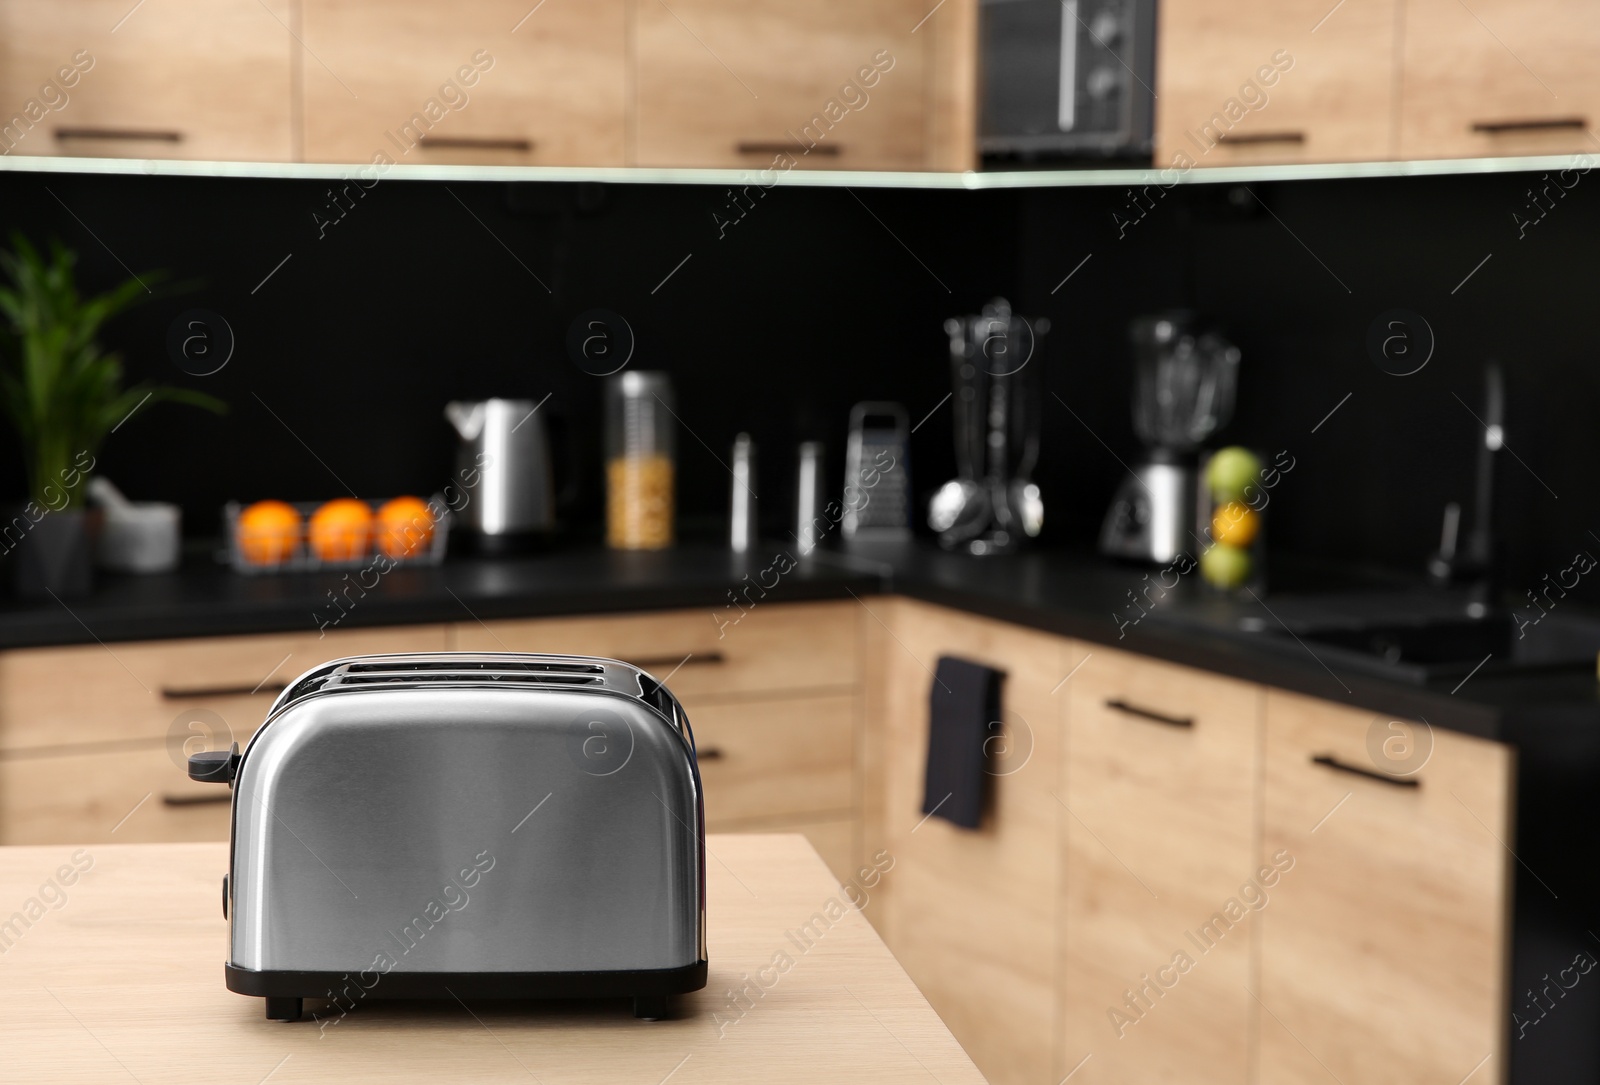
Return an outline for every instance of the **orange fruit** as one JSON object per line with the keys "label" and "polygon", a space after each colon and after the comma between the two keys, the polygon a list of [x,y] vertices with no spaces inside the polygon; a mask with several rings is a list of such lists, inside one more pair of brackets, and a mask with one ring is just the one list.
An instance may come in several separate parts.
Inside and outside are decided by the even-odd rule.
{"label": "orange fruit", "polygon": [[434,530],[433,517],[426,502],[414,496],[403,496],[392,499],[381,506],[377,514],[378,525],[376,531],[378,545],[383,554],[392,558],[409,558],[425,552],[431,542]]}
{"label": "orange fruit", "polygon": [[247,563],[261,565],[276,565],[288,560],[294,553],[299,542],[301,530],[301,517],[293,507],[283,501],[265,500],[254,503],[242,510],[237,519],[238,546]]}
{"label": "orange fruit", "polygon": [[324,561],[345,561],[359,559],[367,553],[371,539],[373,515],[367,503],[353,498],[338,498],[325,503],[314,512],[310,520],[309,540],[312,550],[318,558]]}
{"label": "orange fruit", "polygon": [[1237,501],[1228,501],[1215,510],[1212,523],[1212,536],[1216,542],[1242,548],[1248,547],[1259,532],[1260,518],[1257,512]]}

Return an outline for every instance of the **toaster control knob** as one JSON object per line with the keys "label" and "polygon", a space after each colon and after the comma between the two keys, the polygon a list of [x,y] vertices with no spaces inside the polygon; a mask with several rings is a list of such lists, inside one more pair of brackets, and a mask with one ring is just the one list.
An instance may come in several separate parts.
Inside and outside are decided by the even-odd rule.
{"label": "toaster control knob", "polygon": [[231,784],[235,777],[240,759],[239,747],[236,741],[228,751],[204,751],[190,755],[187,764],[188,775],[193,780],[201,782]]}
{"label": "toaster control knob", "polygon": [[229,877],[225,874],[222,880],[222,902],[223,918],[228,919],[229,904]]}

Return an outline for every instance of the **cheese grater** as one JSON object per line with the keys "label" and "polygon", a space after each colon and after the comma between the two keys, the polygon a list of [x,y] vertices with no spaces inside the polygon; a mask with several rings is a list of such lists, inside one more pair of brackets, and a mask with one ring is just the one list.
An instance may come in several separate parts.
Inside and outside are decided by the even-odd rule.
{"label": "cheese grater", "polygon": [[892,402],[861,402],[852,407],[847,445],[842,534],[848,540],[879,541],[910,538],[910,489],[907,415],[902,405]]}

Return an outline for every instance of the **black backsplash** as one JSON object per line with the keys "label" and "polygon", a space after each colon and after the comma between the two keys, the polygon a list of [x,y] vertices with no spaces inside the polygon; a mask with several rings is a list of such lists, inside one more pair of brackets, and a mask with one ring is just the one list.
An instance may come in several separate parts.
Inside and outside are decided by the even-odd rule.
{"label": "black backsplash", "polygon": [[[671,371],[679,398],[680,513],[707,523],[724,514],[730,481],[719,463],[741,428],[757,439],[767,528],[784,527],[796,441],[822,437],[839,472],[847,411],[859,399],[898,399],[921,425],[912,441],[918,502],[952,471],[947,355],[942,321],[999,294],[1054,324],[1035,363],[1047,367],[1042,467],[1048,541],[1088,548],[1122,467],[1139,455],[1130,420],[1126,325],[1134,314],[1187,305],[1214,316],[1243,351],[1238,412],[1223,438],[1296,457],[1269,511],[1272,546],[1287,552],[1416,570],[1437,541],[1443,503],[1469,500],[1486,359],[1504,363],[1510,402],[1496,516],[1511,586],[1519,591],[1599,542],[1600,512],[1587,469],[1599,459],[1600,373],[1590,363],[1598,180],[1582,177],[1522,239],[1512,212],[1527,216],[1529,174],[1149,188],[970,192],[782,187],[760,196],[733,227],[726,190],[692,186],[383,182],[340,199],[327,182],[0,174],[0,226],[75,246],[87,289],[156,267],[195,289],[164,291],[108,329],[132,376],[203,387],[232,403],[226,418],[172,405],[141,410],[105,446],[102,469],[133,497],[180,500],[191,534],[215,534],[224,500],[433,492],[447,480],[453,439],[440,411],[450,398],[546,395],[571,432],[582,489],[568,516],[579,533],[594,533],[600,516],[600,382],[573,364],[564,341],[576,315],[597,306],[625,316],[638,338],[633,366]],[[223,315],[238,339],[233,361],[213,377],[187,377],[167,357],[167,327],[191,307]],[[1438,338],[1432,361],[1413,377],[1388,376],[1367,356],[1366,331],[1379,314],[1398,307],[1423,315]],[[22,472],[8,454],[0,486],[17,496]]]}

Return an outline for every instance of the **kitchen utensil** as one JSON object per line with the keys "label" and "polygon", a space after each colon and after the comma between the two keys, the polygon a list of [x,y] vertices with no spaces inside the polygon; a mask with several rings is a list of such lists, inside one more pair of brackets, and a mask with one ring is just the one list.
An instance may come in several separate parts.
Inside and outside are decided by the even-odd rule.
{"label": "kitchen utensil", "polygon": [[171,571],[178,567],[181,549],[181,509],[175,504],[156,502],[131,502],[106,478],[97,475],[88,482],[88,497],[101,508],[103,514],[96,546],[96,561],[101,567],[112,571],[147,574]]}
{"label": "kitchen utensil", "polygon": [[1199,446],[1232,417],[1240,351],[1206,326],[1194,313],[1180,310],[1136,319],[1130,328],[1135,374],[1133,417],[1135,432],[1146,447],[1146,454],[1119,486],[1102,526],[1099,543],[1102,553],[1126,559],[1164,563],[1197,546],[1197,511],[1204,507],[1194,460]]}
{"label": "kitchen utensil", "polygon": [[660,549],[671,545],[674,539],[675,425],[672,388],[668,376],[662,372],[630,371],[608,379],[606,391],[607,545],[620,549]]}
{"label": "kitchen utensil", "polygon": [[756,502],[756,448],[748,433],[739,433],[734,441],[730,461],[732,480],[730,498],[730,549],[737,553],[747,553],[758,539],[758,512]]}
{"label": "kitchen utensil", "polygon": [[487,554],[514,553],[530,549],[556,528],[553,471],[549,436],[540,401],[495,398],[479,401],[453,401],[446,405],[444,415],[458,433],[457,478],[478,480],[475,487],[469,486],[470,498],[458,511],[458,525],[472,548]]}
{"label": "kitchen utensil", "polygon": [[846,540],[876,541],[897,540],[910,538],[910,488],[907,413],[901,404],[890,402],[862,402],[852,407],[847,444],[843,508],[841,529]]}
{"label": "kitchen utensil", "polygon": [[797,454],[796,517],[795,535],[799,556],[805,556],[813,551],[832,525],[823,515],[825,500],[823,494],[824,445],[818,441],[806,441],[799,445]]}
{"label": "kitchen utensil", "polygon": [[701,787],[692,732],[679,702],[656,678],[628,664],[595,658],[509,653],[428,653],[344,658],[307,671],[280,694],[245,749],[196,753],[187,760],[191,779],[233,786],[232,847],[222,901],[231,926],[225,984],[234,992],[265,998],[268,1019],[295,1020],[305,998],[330,998],[330,1009],[371,997],[436,999],[632,997],[637,1016],[662,1017],[668,996],[702,988],[707,976]]}
{"label": "kitchen utensil", "polygon": [[1036,357],[1039,340],[1049,331],[1049,320],[1029,320],[1013,313],[1007,300],[998,297],[985,306],[981,314],[947,320],[953,383],[953,415],[958,477],[942,486],[929,504],[929,522],[945,548],[980,555],[1013,551],[1023,538],[1037,535],[1042,526],[1043,508],[1038,488],[1030,479],[1039,455],[1039,376],[1042,365]]}

